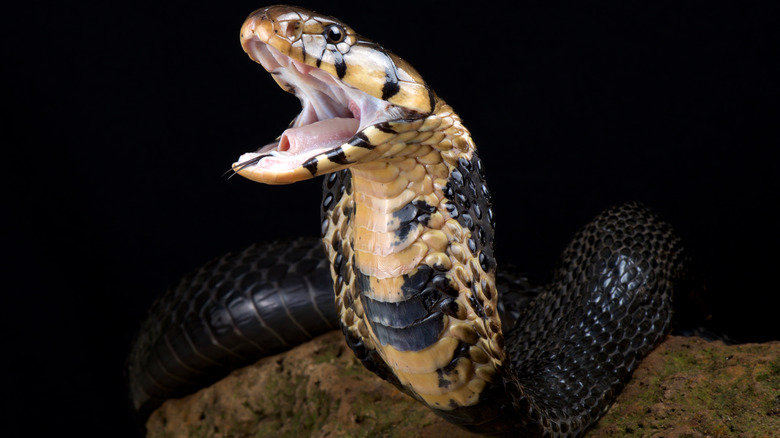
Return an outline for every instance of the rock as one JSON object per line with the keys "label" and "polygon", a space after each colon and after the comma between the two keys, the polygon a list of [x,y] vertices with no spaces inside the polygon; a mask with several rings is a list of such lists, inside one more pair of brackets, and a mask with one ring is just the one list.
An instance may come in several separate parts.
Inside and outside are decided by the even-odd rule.
{"label": "rock", "polygon": [[[150,417],[147,427],[149,437],[298,437],[409,436],[454,438],[475,436],[446,423],[430,411],[364,369],[345,345],[340,332],[332,332],[285,353],[263,359],[255,364],[236,371],[221,381],[188,397],[168,401]],[[612,408],[589,433],[589,437],[635,436],[664,437],[773,436],[780,428],[780,342],[728,346],[691,337],[669,337],[642,362]]]}
{"label": "rock", "polygon": [[677,337],[671,336],[643,360],[630,381],[608,412],[590,432],[591,437],[620,437],[631,436],[654,437],[765,437],[780,436],[780,343],[725,345],[720,342],[708,342],[696,337]]}
{"label": "rock", "polygon": [[221,381],[190,396],[176,400],[169,400],[150,417],[147,427],[149,437],[318,437],[389,436],[460,437],[472,436],[438,418],[435,414],[366,370],[357,360],[346,345],[341,332],[331,332],[284,353],[263,359],[253,365],[237,370]]}

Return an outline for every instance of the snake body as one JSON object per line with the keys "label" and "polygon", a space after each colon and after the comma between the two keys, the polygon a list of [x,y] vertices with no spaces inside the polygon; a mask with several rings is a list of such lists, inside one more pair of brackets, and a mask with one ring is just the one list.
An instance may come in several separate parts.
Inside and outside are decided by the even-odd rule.
{"label": "snake body", "polygon": [[[563,253],[551,283],[538,293],[523,295],[523,305],[506,298],[508,280],[499,275],[493,252],[494,220],[484,169],[472,138],[457,115],[406,62],[338,20],[300,8],[276,5],[253,12],[240,30],[243,48],[285,89],[300,97],[304,110],[276,141],[242,157],[232,168],[249,179],[270,184],[290,183],[324,174],[321,231],[326,260],[319,259],[305,242],[286,247],[301,248],[292,266],[288,259],[270,260],[280,249],[267,247],[220,259],[179,285],[157,304],[130,359],[131,388],[137,409],[147,409],[204,381],[213,369],[236,366],[314,335],[338,322],[354,354],[369,369],[449,421],[471,431],[493,435],[579,436],[603,414],[641,359],[670,331],[672,293],[686,281],[686,255],[671,227],[646,208],[634,203],[611,207],[582,229]],[[321,301],[335,292],[335,316]],[[294,327],[288,340],[274,322]],[[296,313],[314,312],[318,318],[295,318]],[[329,273],[333,288],[321,286]],[[285,282],[298,284],[291,292]]]}

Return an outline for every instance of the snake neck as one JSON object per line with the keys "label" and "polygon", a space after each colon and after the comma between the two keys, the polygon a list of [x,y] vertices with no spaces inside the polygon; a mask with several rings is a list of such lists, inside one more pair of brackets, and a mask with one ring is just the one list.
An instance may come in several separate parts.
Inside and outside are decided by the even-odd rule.
{"label": "snake neck", "polygon": [[489,194],[480,162],[470,134],[449,106],[439,101],[433,114],[420,120],[386,125],[381,132],[392,137],[378,147],[380,156],[375,160],[326,177],[323,207],[323,239],[331,261],[335,285],[337,309],[349,344],[368,367],[433,408],[446,411],[477,404],[486,387],[495,383],[505,361],[500,319],[498,314],[493,251],[493,221]]}

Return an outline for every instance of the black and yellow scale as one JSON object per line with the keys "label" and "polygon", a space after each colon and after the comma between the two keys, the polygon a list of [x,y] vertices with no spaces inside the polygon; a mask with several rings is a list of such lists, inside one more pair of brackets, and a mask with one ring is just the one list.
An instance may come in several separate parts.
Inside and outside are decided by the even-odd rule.
{"label": "black and yellow scale", "polygon": [[[215,371],[222,371],[292,345],[283,331],[299,331],[293,338],[305,339],[330,328],[337,319],[351,348],[365,366],[450,421],[474,432],[514,436],[579,436],[604,413],[641,358],[670,331],[672,291],[684,280],[686,269],[682,246],[670,227],[641,205],[628,204],[608,209],[583,229],[565,251],[552,282],[513,315],[502,312],[502,292],[496,285],[496,264],[493,253],[494,219],[484,169],[468,130],[453,111],[406,62],[333,18],[295,7],[273,6],[253,12],[240,30],[244,51],[271,73],[280,86],[300,97],[304,110],[277,140],[243,157],[232,168],[240,175],[262,183],[283,184],[324,175],[321,235],[328,262],[318,259],[307,242],[285,245],[277,260],[270,260],[271,247],[255,247],[238,256],[225,256],[184,281],[157,304],[131,356],[131,387],[137,409],[146,409],[196,386]],[[322,302],[335,291],[335,315]],[[321,287],[326,269],[335,287]],[[294,317],[305,312],[318,315],[315,319]],[[289,317],[295,327],[277,320]]]}

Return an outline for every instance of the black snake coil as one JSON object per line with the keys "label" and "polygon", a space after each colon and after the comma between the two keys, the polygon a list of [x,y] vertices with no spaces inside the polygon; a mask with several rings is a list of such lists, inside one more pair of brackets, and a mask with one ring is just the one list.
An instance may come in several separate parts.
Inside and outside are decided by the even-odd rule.
{"label": "black snake coil", "polygon": [[[517,321],[507,336],[506,347],[512,362],[503,385],[479,411],[508,412],[516,421],[512,428],[532,437],[547,429],[555,434],[579,433],[606,411],[639,360],[670,331],[672,290],[684,279],[685,257],[679,240],[668,225],[641,205],[627,204],[605,211],[580,231],[564,252],[551,284],[540,293],[513,272],[499,275],[499,290],[505,295],[506,321]],[[183,396],[224,377],[229,371],[251,363],[264,356],[284,350],[339,326],[332,304],[332,281],[318,239],[302,238],[294,241],[255,245],[239,253],[228,254],[200,268],[171,289],[153,305],[128,360],[130,387],[136,410],[145,418],[166,399]]]}

